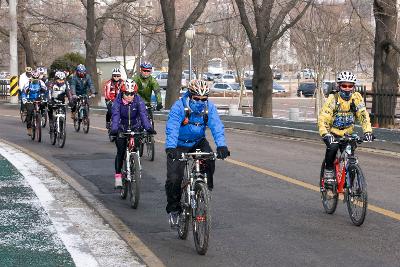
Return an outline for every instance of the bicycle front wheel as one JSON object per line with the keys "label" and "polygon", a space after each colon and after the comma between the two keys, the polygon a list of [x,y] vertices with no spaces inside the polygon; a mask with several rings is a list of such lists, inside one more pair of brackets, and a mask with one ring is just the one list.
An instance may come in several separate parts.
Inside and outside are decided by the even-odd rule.
{"label": "bicycle front wheel", "polygon": [[41,121],[42,121],[40,113],[37,113],[36,116],[36,124],[35,126],[36,130],[35,128],[36,136],[36,141],[41,142],[41,127],[42,129],[41,125]]}
{"label": "bicycle front wheel", "polygon": [[150,134],[147,138],[146,147],[147,153],[147,157],[150,161],[154,161],[155,153],[155,141],[153,136],[151,135]]}
{"label": "bicycle front wheel", "polygon": [[349,192],[347,198],[347,206],[350,218],[354,225],[359,226],[363,224],[366,215],[368,202],[367,185],[363,174],[361,168],[357,165],[350,165],[348,169],[349,172],[351,185],[349,187]]}
{"label": "bicycle front wheel", "polygon": [[131,176],[130,189],[130,203],[132,208],[135,209],[137,208],[139,204],[140,194],[140,187],[141,177],[140,162],[139,157],[137,153],[132,153],[131,162],[130,161],[131,167]]}
{"label": "bicycle front wheel", "polygon": [[21,110],[20,108],[20,116],[22,123],[25,123],[26,121],[27,113],[25,109],[26,108],[22,108]]}
{"label": "bicycle front wheel", "polygon": [[325,186],[324,181],[324,176],[325,162],[324,160],[321,167],[320,176],[320,183],[321,195],[322,203],[326,213],[328,214],[332,214],[336,211],[338,200],[338,194],[336,188],[336,186],[332,185],[328,186],[330,187]]}
{"label": "bicycle front wheel", "polygon": [[54,130],[50,131],[50,141],[52,145],[56,145],[55,144],[57,140],[57,123],[56,121],[58,120],[54,119],[53,125],[53,129]]}
{"label": "bicycle front wheel", "polygon": [[74,127],[75,131],[78,132],[80,131],[81,119],[80,121],[79,114],[79,110],[77,110],[75,114],[74,121],[73,119]]}
{"label": "bicycle front wheel", "polygon": [[188,187],[190,185],[184,185],[185,181],[185,178],[182,182],[182,186],[181,201],[182,212],[179,218],[178,225],[178,230],[177,228],[179,238],[183,240],[186,240],[188,235],[189,227],[191,212],[191,208],[189,200]]}
{"label": "bicycle front wheel", "polygon": [[31,140],[35,140],[36,134],[36,118],[35,114],[32,116],[31,125],[32,132],[31,136]]}
{"label": "bicycle front wheel", "polygon": [[48,110],[44,109],[42,110],[41,111],[41,127],[44,127],[42,128],[46,127],[47,123],[47,111]]}
{"label": "bicycle front wheel", "polygon": [[211,225],[211,218],[209,202],[209,192],[206,184],[202,183],[195,183],[195,198],[196,206],[194,212],[194,216],[192,224],[193,224],[193,233],[195,245],[197,253],[201,255],[205,255],[208,249],[209,236]]}
{"label": "bicycle front wheel", "polygon": [[86,108],[84,111],[84,115],[82,120],[83,126],[83,131],[86,135],[89,131],[90,121],[88,113],[88,111]]}
{"label": "bicycle front wheel", "polygon": [[57,143],[59,148],[63,148],[65,144],[66,138],[66,129],[65,118],[63,117],[62,116],[59,120],[59,132],[57,132]]}

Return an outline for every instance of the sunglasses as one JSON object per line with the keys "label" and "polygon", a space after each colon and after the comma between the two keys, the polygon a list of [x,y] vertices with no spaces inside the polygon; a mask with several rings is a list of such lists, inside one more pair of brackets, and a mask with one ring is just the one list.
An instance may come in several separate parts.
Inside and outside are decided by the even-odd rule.
{"label": "sunglasses", "polygon": [[121,77],[121,75],[111,75],[114,77]]}
{"label": "sunglasses", "polygon": [[342,84],[341,84],[340,87],[344,89],[351,89],[355,86],[354,85]]}
{"label": "sunglasses", "polygon": [[127,96],[132,96],[136,93],[132,92],[124,92],[124,95]]}
{"label": "sunglasses", "polygon": [[192,96],[192,99],[196,101],[203,101],[204,102],[208,100],[208,97],[202,97],[196,96]]}
{"label": "sunglasses", "polygon": [[142,70],[142,72],[151,72],[151,70]]}

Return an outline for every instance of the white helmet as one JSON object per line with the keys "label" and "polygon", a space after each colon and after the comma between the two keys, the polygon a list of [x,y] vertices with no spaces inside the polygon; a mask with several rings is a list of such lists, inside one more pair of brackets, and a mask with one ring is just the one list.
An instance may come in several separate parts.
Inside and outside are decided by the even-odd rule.
{"label": "white helmet", "polygon": [[121,75],[121,73],[120,68],[114,68],[112,71],[112,75]]}
{"label": "white helmet", "polygon": [[357,80],[354,74],[348,71],[342,71],[344,72],[340,72],[337,76],[337,80],[336,81],[337,83],[346,82],[353,83],[355,84]]}
{"label": "white helmet", "polygon": [[55,74],[55,78],[62,80],[64,80],[66,76],[64,72],[60,71],[57,71]]}
{"label": "white helmet", "polygon": [[209,87],[206,81],[194,79],[193,80],[189,82],[188,87],[189,92],[193,95],[202,96],[208,96],[210,91]]}
{"label": "white helmet", "polygon": [[121,89],[122,92],[130,92],[137,93],[138,89],[138,87],[135,81],[131,79],[127,79],[124,84],[124,85]]}

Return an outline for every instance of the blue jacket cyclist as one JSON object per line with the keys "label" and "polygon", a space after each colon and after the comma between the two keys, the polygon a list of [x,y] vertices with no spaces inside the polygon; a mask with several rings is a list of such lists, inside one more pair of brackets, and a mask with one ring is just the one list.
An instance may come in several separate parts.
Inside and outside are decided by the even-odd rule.
{"label": "blue jacket cyclist", "polygon": [[27,133],[30,137],[32,134],[32,118],[34,110],[34,104],[28,102],[34,101],[39,99],[42,100],[48,100],[48,93],[47,88],[42,80],[40,80],[40,73],[36,70],[31,73],[32,76],[29,82],[25,84],[21,92],[21,96],[22,102],[25,105],[27,112],[26,122],[27,126]]}
{"label": "blue jacket cyclist", "polygon": [[71,98],[69,99],[71,108],[71,118],[74,119],[75,117],[76,107],[77,103],[76,98],[77,100],[77,96],[86,95],[89,93],[96,94],[94,84],[90,76],[87,72],[86,68],[83,64],[79,64],[76,68],[76,75],[71,79],[70,86],[70,90]]}
{"label": "blue jacket cyclist", "polygon": [[[230,155],[229,151],[226,144],[224,132],[224,126],[218,114],[217,109],[213,103],[208,100],[209,88],[206,82],[201,80],[192,80],[188,86],[188,90],[183,97],[175,102],[170,111],[166,126],[166,142],[167,164],[167,179],[165,185],[167,200],[166,210],[170,217],[170,222],[171,226],[175,226],[182,210],[180,206],[181,190],[181,182],[184,175],[184,170],[185,164],[179,160],[181,153],[194,152],[197,148],[204,152],[211,152],[212,150],[205,136],[206,128],[209,127],[213,136],[217,149],[218,158],[223,159]],[[213,176],[215,168],[215,162],[209,159],[206,163],[209,190],[213,190]]]}
{"label": "blue jacket cyclist", "polygon": [[133,80],[129,79],[125,81],[125,85],[120,88],[121,92],[114,101],[112,107],[112,119],[110,135],[114,137],[117,149],[117,154],[115,160],[115,188],[119,188],[122,187],[122,177],[121,172],[127,144],[127,138],[120,133],[126,132],[127,130],[140,131],[144,128],[149,134],[156,134],[156,131],[153,129],[148,117],[147,111],[144,102],[139,95],[137,95],[138,88],[136,83]]}

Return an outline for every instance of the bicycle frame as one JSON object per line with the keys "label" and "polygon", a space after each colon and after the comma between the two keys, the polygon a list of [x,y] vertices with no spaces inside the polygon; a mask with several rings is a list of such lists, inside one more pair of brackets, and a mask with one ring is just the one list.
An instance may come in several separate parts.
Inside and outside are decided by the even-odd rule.
{"label": "bicycle frame", "polygon": [[[141,136],[144,134],[141,132],[128,131],[122,135],[127,136],[128,140],[128,144],[127,145],[125,158],[126,162],[126,171],[127,171],[126,175],[126,179],[130,182],[131,182],[131,171],[129,161],[130,163],[131,154],[134,153],[138,154],[139,159],[141,159],[136,147],[135,136]],[[141,165],[140,160],[139,161],[139,168],[141,171]]]}
{"label": "bicycle frame", "polygon": [[59,122],[62,117],[65,119],[66,116],[65,111],[65,107],[66,105],[62,103],[56,103],[57,108],[54,117],[55,115],[56,121],[57,131],[59,134],[60,130],[60,124]]}

